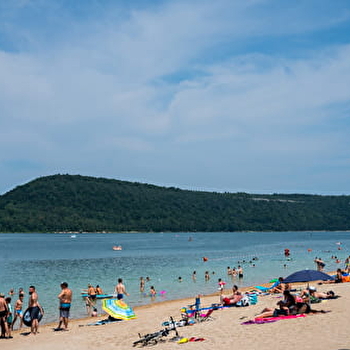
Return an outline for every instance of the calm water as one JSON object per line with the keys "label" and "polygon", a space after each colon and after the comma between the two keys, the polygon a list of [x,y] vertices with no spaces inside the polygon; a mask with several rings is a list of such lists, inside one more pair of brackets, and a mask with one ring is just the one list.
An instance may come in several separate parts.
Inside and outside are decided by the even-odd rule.
{"label": "calm water", "polygon": [[[106,293],[112,293],[118,278],[123,278],[130,296],[125,299],[132,306],[151,303],[151,299],[139,292],[139,276],[148,276],[152,279],[146,286],[147,292],[152,284],[158,291],[166,290],[165,296],[156,296],[156,301],[186,297],[191,297],[199,293],[208,294],[216,291],[218,278],[223,278],[229,286],[233,283],[226,273],[227,266],[236,267],[240,263],[244,269],[244,277],[242,281],[235,280],[234,283],[243,286],[258,284],[280,276],[286,276],[297,269],[315,269],[313,261],[315,256],[322,257],[326,264],[326,270],[330,271],[340,267],[330,256],[335,255],[343,261],[350,253],[350,232],[288,232],[260,233],[253,232],[249,233],[148,233],[124,234],[120,233],[106,234],[77,234],[76,238],[71,238],[69,234],[0,234],[0,292],[7,293],[12,287],[17,291],[20,286],[27,291],[30,284],[36,285],[40,301],[46,312],[43,322],[49,322],[58,319],[58,295],[61,281],[67,281],[75,294],[71,314],[73,318],[85,316],[85,309],[80,293],[90,283],[94,285],[99,284]],[[291,250],[291,260],[286,260],[284,253],[285,247]],[[123,251],[112,251],[112,245],[123,245]],[[204,274],[206,270],[210,271],[210,282],[204,282]],[[190,276],[195,269],[198,274],[195,283]],[[258,257],[254,267],[249,262],[254,257]],[[208,262],[203,262],[203,256],[208,257]],[[183,282],[177,282],[180,275]]]}

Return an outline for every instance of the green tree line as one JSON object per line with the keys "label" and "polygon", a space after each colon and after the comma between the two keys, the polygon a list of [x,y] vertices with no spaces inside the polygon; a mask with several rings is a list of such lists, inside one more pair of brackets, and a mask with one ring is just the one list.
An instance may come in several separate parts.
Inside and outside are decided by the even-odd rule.
{"label": "green tree line", "polygon": [[152,232],[167,231],[177,232],[182,231],[289,231],[312,230],[348,230],[350,226],[350,196],[328,196],[297,194],[285,194],[261,195],[242,193],[222,193],[184,190],[139,183],[75,175],[53,175],[36,179],[26,184],[15,188],[0,197],[0,232],[37,232],[82,231],[86,232],[109,231],[113,232],[138,231]]}

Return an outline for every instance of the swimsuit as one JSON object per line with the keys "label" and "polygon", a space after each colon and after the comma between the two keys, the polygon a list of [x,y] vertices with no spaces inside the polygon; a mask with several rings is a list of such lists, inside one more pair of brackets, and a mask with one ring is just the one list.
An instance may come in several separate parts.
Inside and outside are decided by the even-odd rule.
{"label": "swimsuit", "polygon": [[18,309],[16,310],[15,310],[17,315],[22,316],[23,314],[23,310],[22,309]]}
{"label": "swimsuit", "polygon": [[117,299],[120,299],[118,300],[123,299],[123,294],[119,293],[117,295]]}
{"label": "swimsuit", "polygon": [[60,309],[70,309],[71,304],[69,303],[60,303]]}
{"label": "swimsuit", "polygon": [[40,308],[37,306],[33,306],[35,307],[30,307],[29,310],[30,315],[32,320],[37,319],[39,319]]}
{"label": "swimsuit", "polygon": [[0,318],[5,317],[7,314],[7,310],[3,310],[5,311],[0,311]]}
{"label": "swimsuit", "polygon": [[69,317],[69,313],[71,305],[70,303],[60,303],[60,317],[67,318]]}

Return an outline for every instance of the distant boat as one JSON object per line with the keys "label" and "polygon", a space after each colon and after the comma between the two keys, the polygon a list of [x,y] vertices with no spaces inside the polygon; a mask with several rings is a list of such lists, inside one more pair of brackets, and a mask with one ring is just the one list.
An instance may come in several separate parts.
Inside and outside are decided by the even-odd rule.
{"label": "distant boat", "polygon": [[70,238],[74,238],[78,237],[74,234],[70,236]]}
{"label": "distant boat", "polygon": [[113,246],[113,248],[112,249],[116,251],[122,250],[122,246],[118,245],[119,246]]}

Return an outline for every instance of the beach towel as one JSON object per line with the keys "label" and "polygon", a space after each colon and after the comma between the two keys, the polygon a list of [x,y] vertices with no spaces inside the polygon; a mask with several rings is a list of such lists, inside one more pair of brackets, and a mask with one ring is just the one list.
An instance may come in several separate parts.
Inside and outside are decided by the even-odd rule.
{"label": "beach towel", "polygon": [[255,286],[253,287],[263,292],[265,292],[269,290],[270,288],[269,286],[269,288],[261,286]]}
{"label": "beach towel", "polygon": [[94,326],[103,325],[111,323],[123,321],[120,319],[106,318],[108,319],[99,320],[99,321],[87,324],[87,326]]}
{"label": "beach towel", "polygon": [[257,318],[253,320],[246,321],[240,324],[243,324],[241,325],[257,324],[261,324],[275,322],[280,320],[296,318],[304,317],[307,315],[303,314],[299,314],[301,315],[295,315],[281,316],[275,317],[261,318]]}
{"label": "beach towel", "polygon": [[255,286],[253,287],[263,292],[265,292],[277,286],[281,283],[278,279],[275,283],[274,283],[269,287],[257,286]]}

